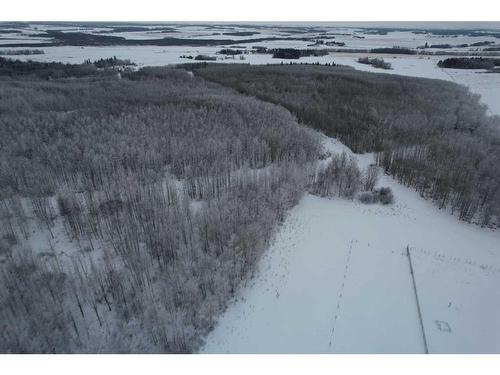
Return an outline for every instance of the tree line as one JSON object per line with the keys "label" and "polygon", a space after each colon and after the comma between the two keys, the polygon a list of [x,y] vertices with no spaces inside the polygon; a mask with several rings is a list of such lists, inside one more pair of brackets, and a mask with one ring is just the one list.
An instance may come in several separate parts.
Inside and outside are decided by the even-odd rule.
{"label": "tree line", "polygon": [[493,69],[496,67],[500,66],[500,59],[479,57],[475,58],[469,58],[466,57],[462,58],[448,58],[444,60],[440,60],[437,65],[442,68],[463,69]]}

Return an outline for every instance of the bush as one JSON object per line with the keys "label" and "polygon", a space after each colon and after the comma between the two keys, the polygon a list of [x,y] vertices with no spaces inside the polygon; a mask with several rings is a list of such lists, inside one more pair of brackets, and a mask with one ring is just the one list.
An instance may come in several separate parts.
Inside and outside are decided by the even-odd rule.
{"label": "bush", "polygon": [[302,57],[315,56],[323,56],[328,55],[328,50],[312,49],[305,49],[283,48],[277,48],[279,49],[266,50],[269,52],[270,50],[273,54],[273,58],[290,59],[298,59]]}
{"label": "bush", "polygon": [[363,192],[358,196],[358,200],[362,203],[365,204],[373,204],[378,202],[378,196],[373,192]]}
{"label": "bush", "polygon": [[384,187],[377,190],[380,202],[385,205],[392,204],[394,201],[394,197],[392,191],[389,187]]}
{"label": "bush", "polygon": [[358,195],[358,199],[361,203],[366,204],[371,204],[380,203],[384,205],[392,204],[394,201],[394,197],[392,191],[389,187],[385,187],[371,191],[367,191],[363,192]]}

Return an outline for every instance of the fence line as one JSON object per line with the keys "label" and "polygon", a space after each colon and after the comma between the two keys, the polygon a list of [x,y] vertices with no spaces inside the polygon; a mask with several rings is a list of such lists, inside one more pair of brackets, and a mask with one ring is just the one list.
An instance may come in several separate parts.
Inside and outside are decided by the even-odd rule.
{"label": "fence line", "polygon": [[423,340],[425,352],[425,354],[429,354],[427,342],[422,316],[421,309],[418,296],[416,284],[411,258],[410,252],[409,250],[409,246],[407,246],[406,250],[410,268],[410,272],[412,279],[412,283],[415,296],[418,313],[419,321],[421,329]]}

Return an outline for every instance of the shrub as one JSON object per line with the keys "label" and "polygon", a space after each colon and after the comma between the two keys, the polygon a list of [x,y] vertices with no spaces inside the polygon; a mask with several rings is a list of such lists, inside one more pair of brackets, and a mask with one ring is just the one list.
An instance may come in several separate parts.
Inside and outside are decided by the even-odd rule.
{"label": "shrub", "polygon": [[363,192],[358,195],[358,199],[361,203],[366,204],[371,204],[380,203],[384,205],[392,204],[394,201],[394,197],[392,191],[389,187],[385,187],[371,191],[367,191]]}
{"label": "shrub", "polygon": [[390,204],[392,204],[394,201],[394,197],[392,191],[389,187],[383,187],[378,190],[377,190],[380,202],[385,205]]}
{"label": "shrub", "polygon": [[377,195],[373,192],[362,192],[358,197],[358,199],[361,203],[366,204],[373,204],[378,202],[378,195]]}

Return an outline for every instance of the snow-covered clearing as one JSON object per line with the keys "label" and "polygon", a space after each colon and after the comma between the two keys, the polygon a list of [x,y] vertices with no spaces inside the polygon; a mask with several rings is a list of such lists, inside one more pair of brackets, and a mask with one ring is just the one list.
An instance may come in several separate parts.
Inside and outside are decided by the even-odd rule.
{"label": "snow-covered clearing", "polygon": [[[422,353],[424,348],[406,250],[409,244],[421,307],[425,332],[430,353],[500,353],[500,233],[461,222],[447,212],[438,210],[432,203],[423,199],[414,191],[401,185],[387,175],[379,180],[379,186],[391,186],[397,202],[392,206],[364,205],[358,202],[340,199],[328,199],[307,195],[291,212],[276,236],[274,243],[261,260],[255,276],[240,292],[207,340],[203,353]],[[373,155],[356,155],[361,166],[365,166],[372,161]],[[337,152],[347,148],[334,140],[329,140],[329,149]]]}

